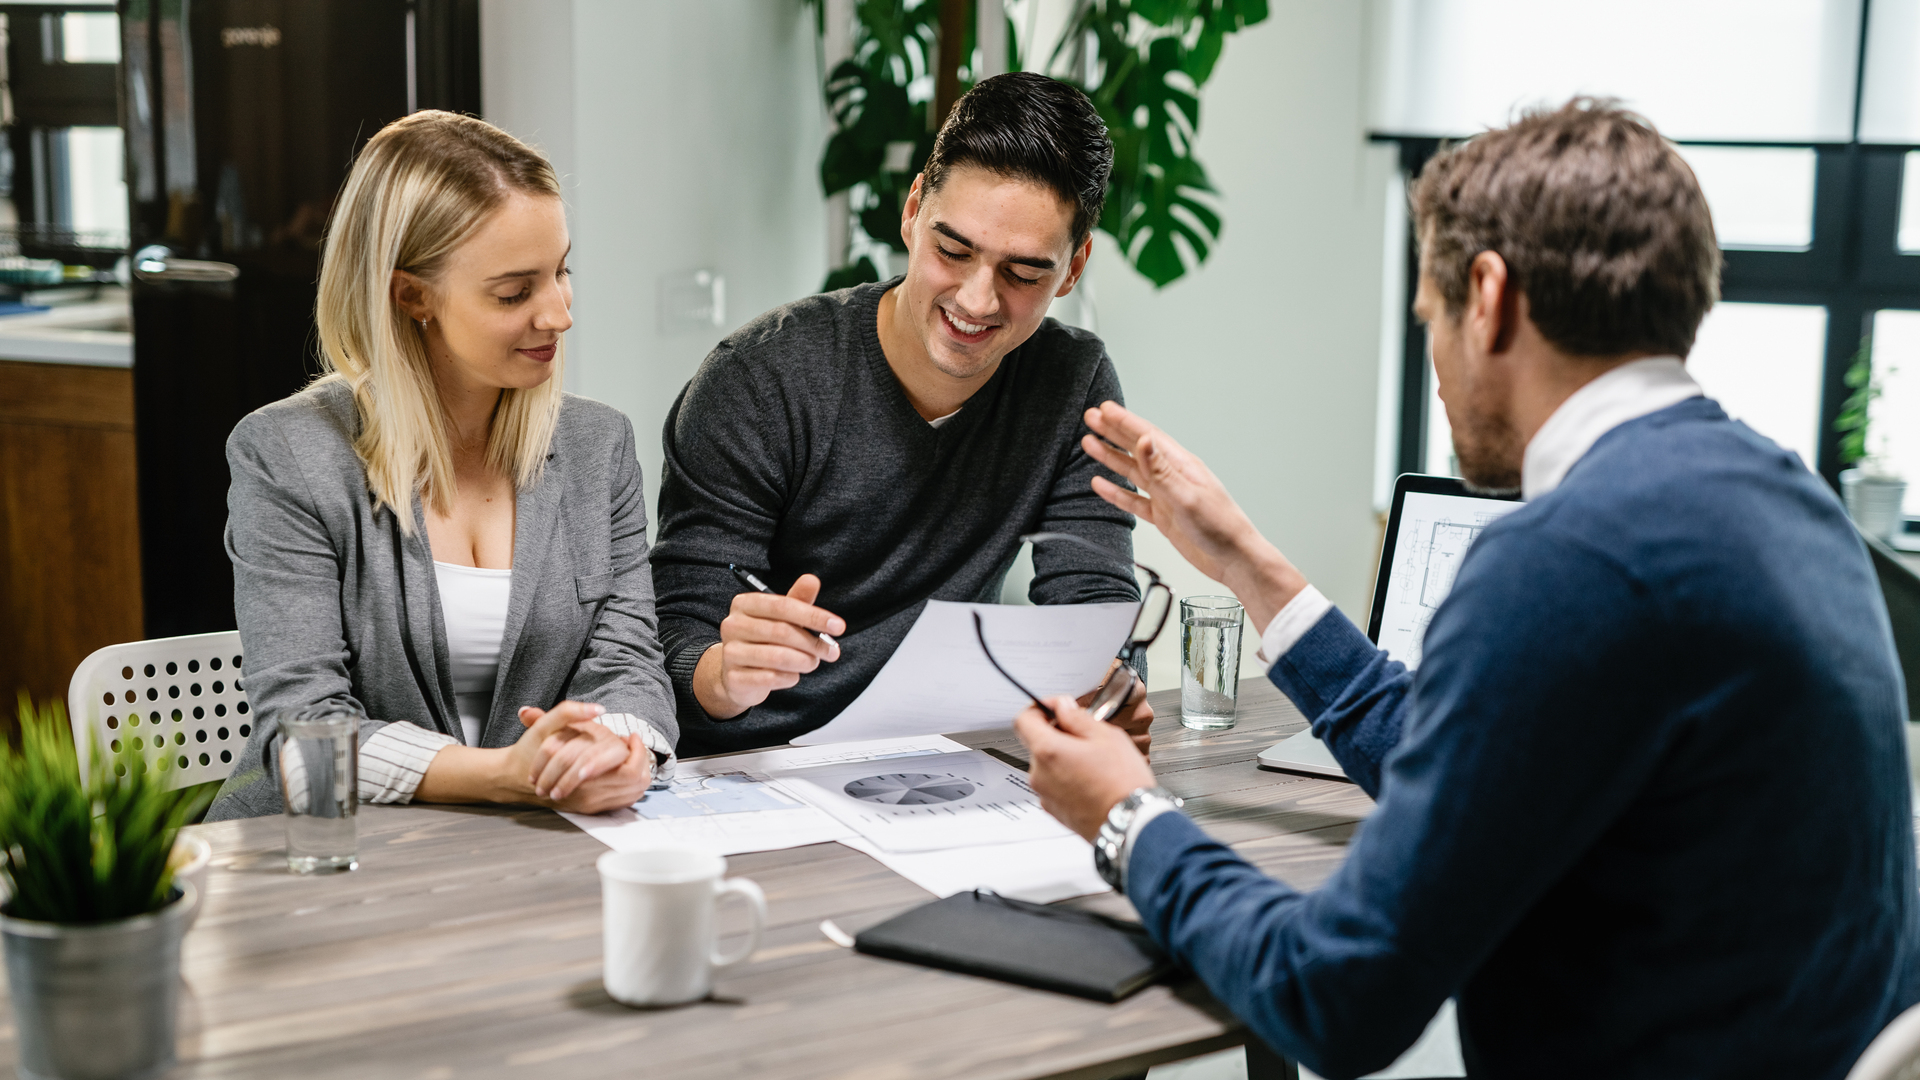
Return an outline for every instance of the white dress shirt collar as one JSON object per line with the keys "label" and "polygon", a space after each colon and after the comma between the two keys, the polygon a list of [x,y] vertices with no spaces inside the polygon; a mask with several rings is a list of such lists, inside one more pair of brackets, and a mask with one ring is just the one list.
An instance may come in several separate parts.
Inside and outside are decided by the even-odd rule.
{"label": "white dress shirt collar", "polygon": [[1618,366],[1581,387],[1556,409],[1526,446],[1522,471],[1522,496],[1527,501],[1538,498],[1557,488],[1570,470],[1602,436],[1624,423],[1704,394],[1677,356],[1662,356],[1637,360]]}

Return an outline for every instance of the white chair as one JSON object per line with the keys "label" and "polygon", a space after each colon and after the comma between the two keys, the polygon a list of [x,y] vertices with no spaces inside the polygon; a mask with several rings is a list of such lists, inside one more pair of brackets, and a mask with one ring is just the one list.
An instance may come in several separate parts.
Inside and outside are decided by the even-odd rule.
{"label": "white chair", "polygon": [[168,786],[175,788],[227,778],[243,748],[254,720],[242,683],[242,650],[239,632],[231,631],[142,641],[103,647],[81,661],[70,683],[67,709],[84,776],[94,746],[111,753],[129,745],[154,764],[169,758]]}
{"label": "white chair", "polygon": [[1915,1005],[1895,1018],[1870,1044],[1847,1075],[1847,1080],[1920,1080],[1920,1005]]}

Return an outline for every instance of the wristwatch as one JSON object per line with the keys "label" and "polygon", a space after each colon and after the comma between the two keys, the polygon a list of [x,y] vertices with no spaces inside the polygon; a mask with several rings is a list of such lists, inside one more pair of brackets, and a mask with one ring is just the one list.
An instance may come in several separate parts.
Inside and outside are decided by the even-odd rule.
{"label": "wristwatch", "polygon": [[1168,810],[1178,809],[1185,803],[1162,786],[1137,788],[1112,808],[1100,828],[1093,845],[1096,869],[1102,879],[1116,890],[1124,893],[1127,848],[1137,830],[1134,823]]}

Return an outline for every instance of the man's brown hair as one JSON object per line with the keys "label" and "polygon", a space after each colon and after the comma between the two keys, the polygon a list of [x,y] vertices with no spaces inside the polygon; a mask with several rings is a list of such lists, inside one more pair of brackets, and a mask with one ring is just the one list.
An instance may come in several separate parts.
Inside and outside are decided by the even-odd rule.
{"label": "man's brown hair", "polygon": [[1555,110],[1531,110],[1507,128],[1487,132],[1437,154],[1422,171],[1410,194],[1423,274],[1431,277],[1452,316],[1466,306],[1471,261],[1482,251],[1496,252],[1507,264],[1510,281],[1527,296],[1531,319],[1550,343],[1571,355],[1600,357],[1628,353],[1689,354],[1699,323],[1718,298],[1721,259],[1706,201],[1690,168],[1648,121],[1608,100],[1581,97]]}

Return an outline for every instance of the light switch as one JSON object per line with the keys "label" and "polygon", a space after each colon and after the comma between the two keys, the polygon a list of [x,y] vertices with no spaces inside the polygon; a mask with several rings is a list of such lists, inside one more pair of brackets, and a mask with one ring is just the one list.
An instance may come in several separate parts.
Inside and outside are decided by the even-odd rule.
{"label": "light switch", "polygon": [[658,281],[658,325],[661,336],[675,336],[694,333],[709,334],[725,327],[725,280],[722,275],[708,270],[699,270],[694,272],[663,275]]}

